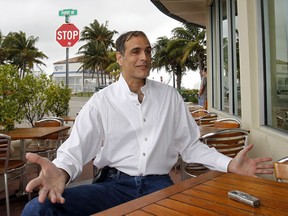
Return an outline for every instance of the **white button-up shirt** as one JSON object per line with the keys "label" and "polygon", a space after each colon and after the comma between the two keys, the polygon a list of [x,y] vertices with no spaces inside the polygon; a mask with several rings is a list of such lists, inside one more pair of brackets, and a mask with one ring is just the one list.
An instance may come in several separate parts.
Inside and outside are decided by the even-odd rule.
{"label": "white button-up shirt", "polygon": [[216,169],[220,171],[227,171],[227,166],[231,159],[221,154],[199,141],[200,133],[199,129],[181,96],[173,87],[159,82],[147,79],[145,85],[141,89],[144,95],[143,103],[139,103],[137,94],[131,92],[124,78],[121,75],[119,80],[93,95],[80,111],[73,126],[70,136],[61,146],[58,150],[57,154],[57,158],[53,161],[56,166],[67,171],[73,181],[81,172],[83,166],[94,158],[94,165],[99,168],[106,166],[114,167],[121,171],[133,176],[156,174],[168,174],[177,160],[179,152],[184,161],[201,163],[207,166],[211,169]]}

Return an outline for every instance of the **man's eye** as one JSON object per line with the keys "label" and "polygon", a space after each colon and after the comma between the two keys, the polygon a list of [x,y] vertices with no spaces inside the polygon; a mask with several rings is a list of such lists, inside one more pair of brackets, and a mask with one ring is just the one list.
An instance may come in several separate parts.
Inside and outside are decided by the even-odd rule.
{"label": "man's eye", "polygon": [[151,55],[151,50],[147,50],[144,52],[148,55]]}
{"label": "man's eye", "polygon": [[132,53],[135,54],[139,53],[139,51],[137,50],[132,50]]}

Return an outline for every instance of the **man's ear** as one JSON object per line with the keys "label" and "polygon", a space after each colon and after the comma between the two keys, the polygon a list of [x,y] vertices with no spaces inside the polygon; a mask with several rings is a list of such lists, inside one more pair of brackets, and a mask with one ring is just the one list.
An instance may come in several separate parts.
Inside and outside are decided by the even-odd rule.
{"label": "man's ear", "polygon": [[123,57],[120,52],[116,52],[116,59],[119,65],[122,66],[123,62]]}

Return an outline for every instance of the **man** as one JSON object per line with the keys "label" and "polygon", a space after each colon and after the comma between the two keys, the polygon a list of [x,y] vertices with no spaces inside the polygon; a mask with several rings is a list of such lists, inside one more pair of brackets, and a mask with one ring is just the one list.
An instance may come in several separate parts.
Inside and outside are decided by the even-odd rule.
{"label": "man", "polygon": [[[261,162],[271,161],[271,158],[250,159],[246,155],[253,145],[248,146],[233,160],[202,144],[199,140],[200,133],[198,128],[181,97],[175,89],[165,84],[147,79],[151,66],[151,46],[145,34],[140,31],[133,31],[122,34],[116,41],[116,53],[117,61],[121,67],[122,71],[119,81],[94,94],[81,110],[76,120],[68,140],[58,149],[57,157],[53,162],[33,154],[27,154],[27,159],[42,166],[42,170],[39,176],[27,185],[26,190],[30,191],[36,187],[40,187],[39,196],[26,205],[22,215],[89,215],[167,187],[173,184],[169,176],[170,171],[177,160],[179,152],[185,161],[202,163],[212,169],[246,175],[254,176],[258,173],[271,173],[272,164],[265,165]],[[104,167],[104,174],[93,184],[64,189],[69,180],[73,180],[81,173],[83,165],[94,159],[94,166],[100,169]]]}
{"label": "man", "polygon": [[202,106],[205,109],[207,109],[207,68],[205,67],[202,72],[201,85],[200,83],[199,95],[198,100],[199,100],[198,104]]}

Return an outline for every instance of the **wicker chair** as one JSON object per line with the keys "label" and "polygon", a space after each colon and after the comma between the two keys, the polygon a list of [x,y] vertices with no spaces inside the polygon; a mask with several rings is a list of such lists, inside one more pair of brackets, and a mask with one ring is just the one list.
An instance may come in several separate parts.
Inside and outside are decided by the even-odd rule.
{"label": "wicker chair", "polygon": [[20,187],[23,187],[24,184],[25,186],[27,182],[26,175],[26,161],[22,160],[10,159],[11,152],[10,151],[11,139],[8,135],[0,134],[0,175],[4,175],[5,198],[6,202],[6,206],[7,216],[11,215],[10,214],[9,190],[8,186],[8,182],[12,180],[19,179],[21,179],[20,184],[21,182]]}
{"label": "wicker chair", "polygon": [[237,119],[233,118],[222,118],[224,119],[219,119],[215,120],[214,125],[214,127],[219,128],[241,128],[241,121]]}
{"label": "wicker chair", "polygon": [[[226,129],[220,130],[214,133],[210,133],[203,136],[202,135],[202,140],[204,144],[208,145],[209,147],[213,147],[218,151],[223,154],[230,157],[234,158],[238,153],[240,151],[247,145],[247,141],[249,133],[249,131],[243,129],[237,128],[233,128],[229,129]],[[184,173],[183,177],[185,180],[185,175],[188,175],[190,177],[194,177],[199,175],[200,174],[210,171],[209,169],[200,164],[191,163],[190,165],[189,163],[184,165]]]}
{"label": "wicker chair", "polygon": [[196,121],[199,126],[205,126],[214,127],[214,123],[218,118],[218,117],[217,113],[215,113],[209,112],[211,113],[207,113],[206,115],[199,117]]}
{"label": "wicker chair", "polygon": [[274,162],[274,173],[275,177],[278,182],[288,182],[288,156],[285,157],[281,159],[276,162]]}

